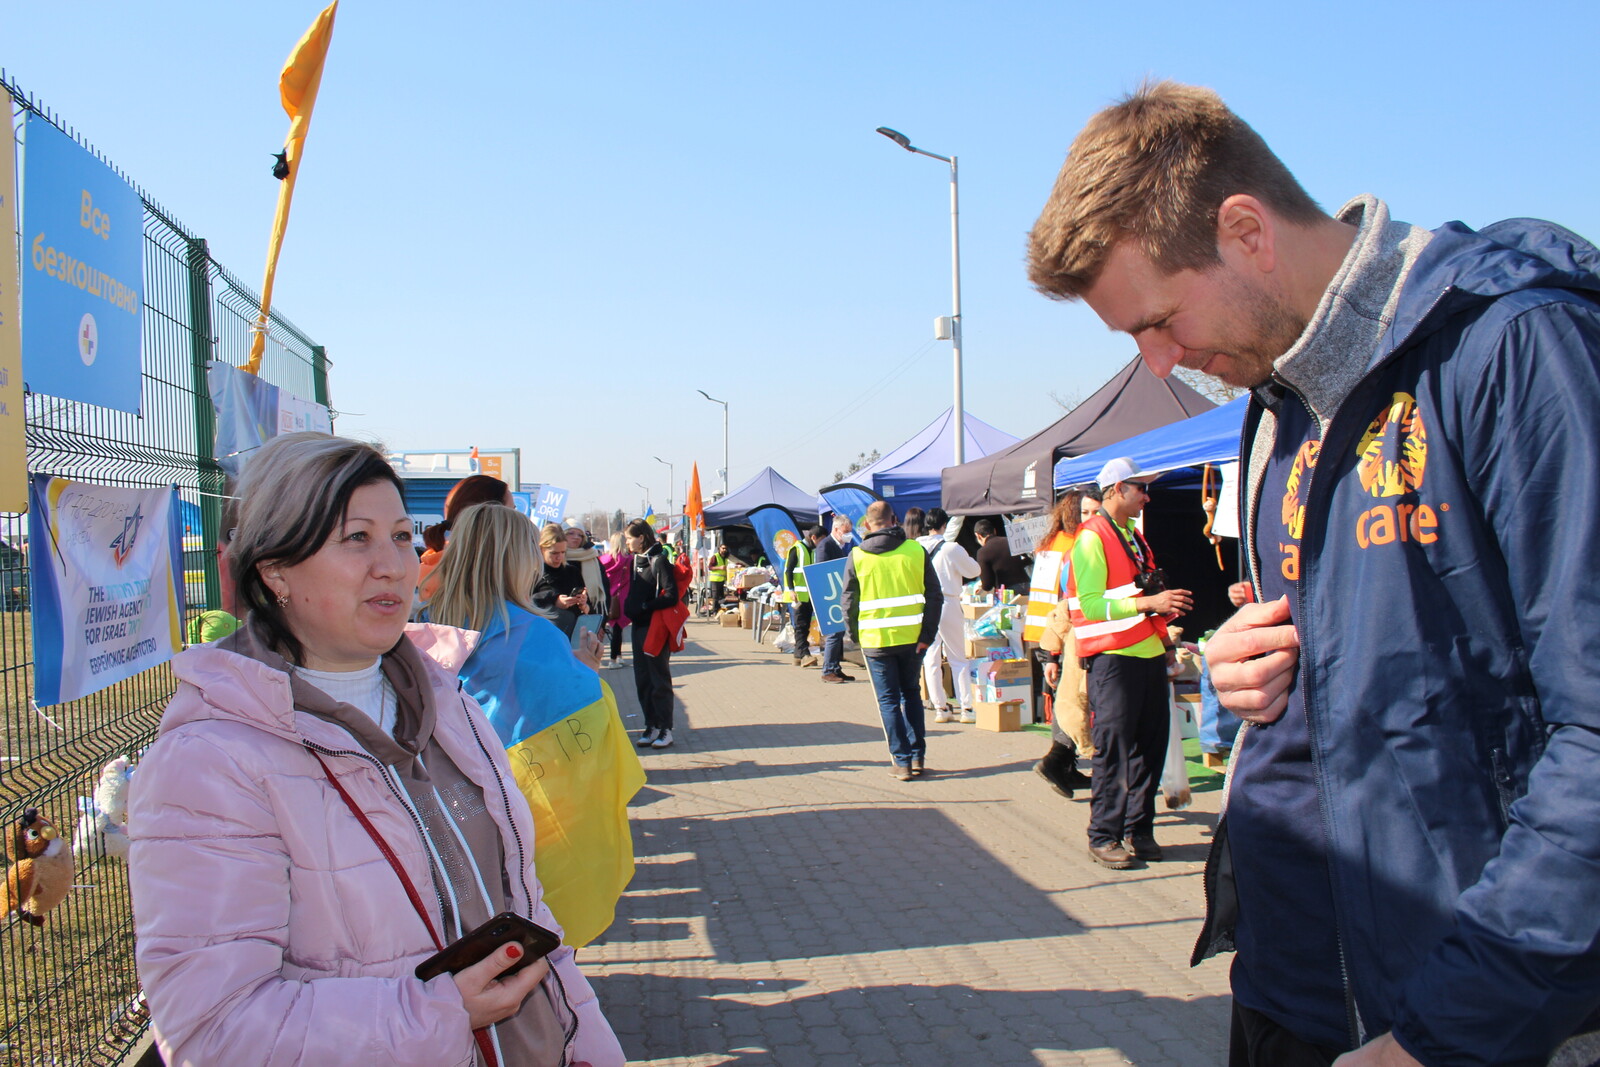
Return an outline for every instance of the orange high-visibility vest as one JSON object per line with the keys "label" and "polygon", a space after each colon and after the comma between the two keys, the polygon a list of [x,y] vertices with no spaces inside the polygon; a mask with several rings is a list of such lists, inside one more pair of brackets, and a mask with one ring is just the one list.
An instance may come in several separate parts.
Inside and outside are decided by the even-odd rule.
{"label": "orange high-visibility vest", "polygon": [[[1152,636],[1159,636],[1164,644],[1168,641],[1165,618],[1141,614],[1118,620],[1088,621],[1082,613],[1077,590],[1078,575],[1074,567],[1068,578],[1069,609],[1078,656],[1085,658],[1108,651],[1130,647]],[[1079,530],[1090,529],[1100,538],[1107,563],[1105,598],[1115,600],[1142,594],[1134,581],[1138,572],[1120,535],[1103,514],[1097,514],[1082,525]],[[1142,544],[1149,566],[1154,566],[1154,560],[1147,544]]]}

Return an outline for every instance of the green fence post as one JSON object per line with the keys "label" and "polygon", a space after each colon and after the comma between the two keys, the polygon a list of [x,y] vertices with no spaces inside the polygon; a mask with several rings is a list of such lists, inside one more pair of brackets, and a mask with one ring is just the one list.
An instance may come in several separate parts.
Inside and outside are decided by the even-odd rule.
{"label": "green fence post", "polygon": [[313,361],[314,401],[324,406],[330,406],[328,391],[328,364],[324,346],[311,346]]}
{"label": "green fence post", "polygon": [[209,392],[207,366],[214,356],[211,307],[210,258],[207,242],[202,238],[187,239],[190,300],[190,335],[195,431],[195,450],[200,496],[207,609],[221,609],[221,579],[215,547],[220,544],[222,502],[225,480],[214,453],[216,428],[214,411]]}

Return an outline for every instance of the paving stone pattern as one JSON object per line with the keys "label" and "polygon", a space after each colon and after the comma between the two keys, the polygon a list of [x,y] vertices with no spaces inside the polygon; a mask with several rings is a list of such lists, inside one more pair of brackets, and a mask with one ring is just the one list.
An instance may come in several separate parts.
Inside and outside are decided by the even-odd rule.
{"label": "paving stone pattern", "polygon": [[[1086,854],[1087,801],[1060,799],[1030,769],[1050,741],[1038,732],[995,734],[956,724],[929,726],[928,776],[905,784],[893,779],[869,681],[859,668],[854,684],[830,685],[745,631],[692,622],[689,647],[673,658],[679,719],[675,747],[644,754],[649,781],[631,809],[639,866],[610,931],[579,955],[633,1064],[691,1067],[938,1065],[1214,1065],[1226,1062],[1228,959],[1187,966],[1203,906],[1200,876],[1220,794],[1197,793],[1194,807],[1157,817],[1166,861],[1120,873],[1099,868]],[[641,727],[629,669],[606,672],[631,731]]]}

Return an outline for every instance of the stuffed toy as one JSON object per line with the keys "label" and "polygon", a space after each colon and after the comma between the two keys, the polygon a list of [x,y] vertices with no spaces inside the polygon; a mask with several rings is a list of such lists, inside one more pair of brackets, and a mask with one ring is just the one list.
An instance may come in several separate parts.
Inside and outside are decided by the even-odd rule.
{"label": "stuffed toy", "polygon": [[74,835],[73,852],[81,859],[93,859],[98,839],[101,851],[109,858],[125,859],[128,853],[127,806],[129,782],[132,772],[129,759],[125,756],[118,756],[104,767],[92,799],[80,796],[78,804],[81,815]]}
{"label": "stuffed toy", "polygon": [[8,841],[11,863],[0,891],[0,915],[17,912],[22,919],[36,926],[43,926],[47,914],[62,903],[71,887],[74,875],[72,853],[52,822],[34,809],[27,809],[13,828]]}

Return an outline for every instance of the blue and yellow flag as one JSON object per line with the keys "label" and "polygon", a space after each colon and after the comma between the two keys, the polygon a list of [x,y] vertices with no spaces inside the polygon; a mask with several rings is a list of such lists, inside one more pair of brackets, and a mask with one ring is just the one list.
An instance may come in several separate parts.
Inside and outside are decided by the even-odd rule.
{"label": "blue and yellow flag", "polygon": [[622,723],[612,691],[592,670],[574,657],[568,639],[548,621],[508,603],[509,630],[496,615],[459,673],[466,691],[479,702],[508,753],[518,785],[530,804],[536,826],[535,867],[548,905],[563,928],[565,944],[580,948],[604,932],[614,920],[615,904],[633,876],[634,856],[626,804],[646,781],[643,769]]}

